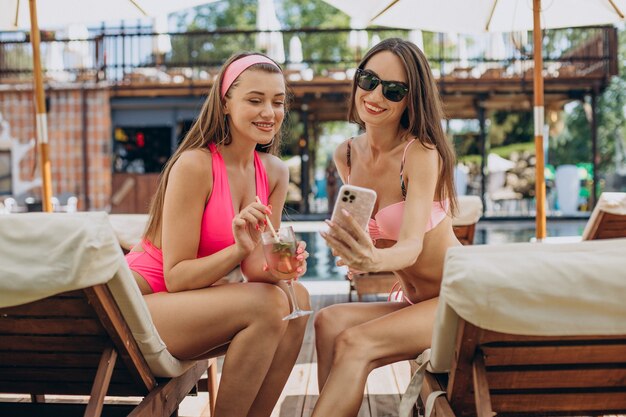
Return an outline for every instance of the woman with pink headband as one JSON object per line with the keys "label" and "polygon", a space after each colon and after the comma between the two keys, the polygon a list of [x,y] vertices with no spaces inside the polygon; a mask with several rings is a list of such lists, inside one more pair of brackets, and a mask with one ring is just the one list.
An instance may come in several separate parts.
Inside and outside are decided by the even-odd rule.
{"label": "woman with pink headband", "polygon": [[[165,166],[150,209],[149,220],[142,241],[127,256],[127,261],[143,294],[155,325],[168,350],[179,359],[196,359],[218,356],[226,352],[214,416],[269,416],[295,363],[303,340],[306,318],[283,321],[290,308],[283,278],[266,267],[260,241],[268,216],[275,227],[279,226],[288,183],[288,169],[276,155],[279,146],[280,130],[285,114],[286,92],[284,75],[276,63],[261,54],[240,54],[230,58],[220,72],[198,117],[177,150]],[[299,264],[292,279],[305,273],[307,254],[304,243],[298,244]],[[248,283],[221,283],[227,275],[239,266]],[[308,294],[302,285],[295,283],[298,305],[310,308]]]}

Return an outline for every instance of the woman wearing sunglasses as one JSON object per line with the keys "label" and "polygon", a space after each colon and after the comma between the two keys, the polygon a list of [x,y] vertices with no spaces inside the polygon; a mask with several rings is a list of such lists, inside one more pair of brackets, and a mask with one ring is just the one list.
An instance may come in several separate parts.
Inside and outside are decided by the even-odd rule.
{"label": "woman wearing sunglasses", "polygon": [[443,112],[436,84],[425,55],[413,43],[399,39],[387,39],[372,48],[365,56],[356,71],[348,118],[363,127],[364,133],[339,145],[334,156],[341,178],[346,183],[373,189],[377,194],[376,206],[367,231],[361,229],[348,213],[344,212],[346,227],[328,221],[329,231],[322,234],[338,260],[336,265],[347,265],[352,273],[365,272],[394,271],[403,294],[399,301],[389,302],[337,304],[321,310],[315,320],[320,396],[312,416],[356,416],[361,405],[367,376],[375,368],[395,362],[414,358],[430,345],[446,249],[460,244],[453,232],[451,218],[456,206],[453,182],[454,153],[444,134],[441,123]]}

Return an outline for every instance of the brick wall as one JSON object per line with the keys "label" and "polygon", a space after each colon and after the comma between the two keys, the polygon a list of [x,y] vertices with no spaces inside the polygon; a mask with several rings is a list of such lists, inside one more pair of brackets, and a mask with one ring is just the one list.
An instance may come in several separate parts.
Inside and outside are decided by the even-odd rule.
{"label": "brick wall", "polygon": [[[48,89],[46,93],[48,100],[48,130],[53,194],[58,195],[65,192],[73,193],[79,197],[79,209],[86,209],[85,192],[83,185],[83,106],[83,93],[81,89]],[[91,87],[85,90],[86,97],[88,168],[88,185],[90,210],[108,210],[110,205],[111,191],[111,118],[109,93],[106,87]],[[24,142],[36,137],[32,88],[28,86],[14,86],[0,86],[0,111],[10,124],[12,137]],[[22,178],[31,178],[35,152],[31,152],[21,166]]]}

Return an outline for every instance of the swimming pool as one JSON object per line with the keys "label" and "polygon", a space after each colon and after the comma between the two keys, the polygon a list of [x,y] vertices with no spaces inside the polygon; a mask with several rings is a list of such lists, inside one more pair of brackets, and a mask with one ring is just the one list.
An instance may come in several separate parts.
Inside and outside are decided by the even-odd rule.
{"label": "swimming pool", "polygon": [[306,242],[310,256],[307,262],[307,273],[300,279],[307,280],[325,281],[328,280],[343,280],[348,268],[343,267],[337,267],[335,264],[335,258],[326,244],[324,240],[317,231],[311,231],[307,232],[296,232],[297,237]]}
{"label": "swimming pool", "polygon": [[[314,281],[334,281],[343,280],[348,268],[335,266],[335,258],[318,232],[326,227],[323,222],[285,222],[285,224],[292,225],[298,237],[307,243],[307,249],[311,255],[308,260],[306,274],[300,279]],[[483,221],[478,223],[475,238],[475,244],[496,244],[520,242],[527,242],[535,236],[535,224],[533,220],[522,220],[520,221]],[[587,219],[569,220],[548,221],[547,228],[548,237],[574,236],[582,235]]]}

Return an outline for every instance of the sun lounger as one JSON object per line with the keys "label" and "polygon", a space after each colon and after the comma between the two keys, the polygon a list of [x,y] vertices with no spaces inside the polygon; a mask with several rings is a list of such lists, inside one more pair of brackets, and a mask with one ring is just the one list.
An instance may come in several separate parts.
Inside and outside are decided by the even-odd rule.
{"label": "sun lounger", "polygon": [[[120,247],[105,213],[79,213],[65,214],[29,213],[0,216],[0,394],[31,394],[32,402],[0,402],[0,415],[72,415],[99,416],[102,411],[134,416],[170,416],[177,412],[179,403],[198,384],[208,367],[215,368],[215,360],[179,361],[170,354],[153,325],[148,310],[123,257]],[[45,394],[90,396],[87,404],[77,404],[75,398],[66,403],[45,402]],[[143,397],[138,404],[119,400],[114,404],[105,403],[105,395]],[[214,391],[211,386],[210,401],[214,401]]]}
{"label": "sun lounger", "polygon": [[582,240],[590,240],[626,237],[626,193],[610,192],[604,192],[601,195],[588,221],[582,236]]}
{"label": "sun lounger", "polygon": [[139,243],[147,225],[148,215],[146,214],[109,214],[108,218],[112,226],[113,230],[122,249],[126,253]]}
{"label": "sun lounger", "polygon": [[[455,235],[463,245],[472,245],[474,240],[475,230],[476,224],[482,214],[482,202],[480,198],[476,196],[458,196],[459,211],[453,221],[453,227]],[[350,282],[349,301],[352,301],[352,291],[356,291],[358,301],[362,301],[364,295],[369,294],[389,293],[397,278],[392,272],[384,271],[385,272],[370,273],[354,275]]]}
{"label": "sun lounger", "polygon": [[465,416],[492,417],[494,413],[501,415],[583,415],[622,414],[626,411],[626,275],[625,261],[626,239],[605,240],[551,245],[531,243],[453,248],[448,251],[431,347],[417,359],[420,368],[413,378],[400,406],[400,417],[409,416],[419,395],[427,417],[434,411],[438,417]]}

